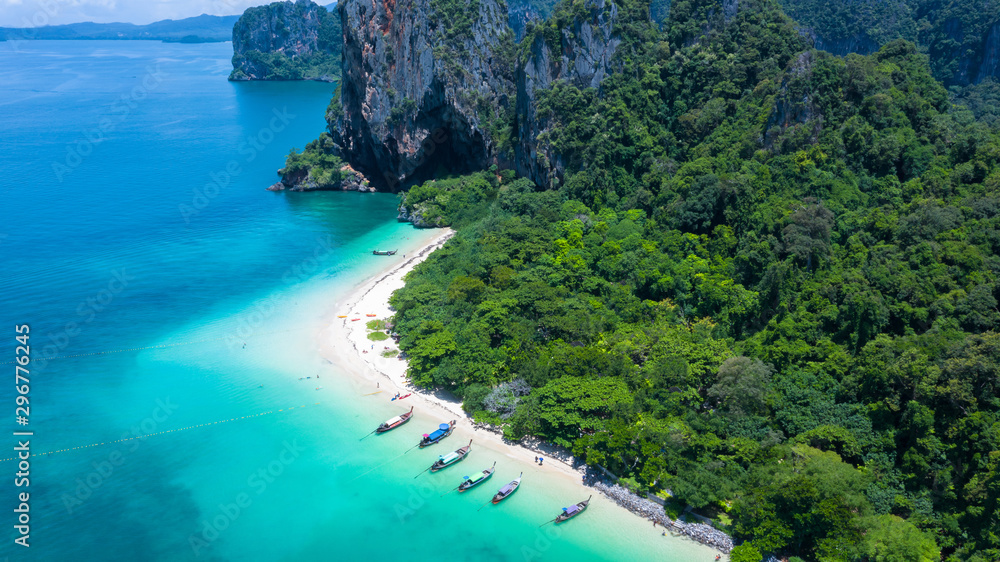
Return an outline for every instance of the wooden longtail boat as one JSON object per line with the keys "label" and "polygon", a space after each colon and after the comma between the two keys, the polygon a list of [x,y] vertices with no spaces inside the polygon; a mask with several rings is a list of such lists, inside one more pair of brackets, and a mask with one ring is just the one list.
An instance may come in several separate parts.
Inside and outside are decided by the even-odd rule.
{"label": "wooden longtail boat", "polygon": [[438,429],[430,434],[424,434],[422,439],[419,444],[419,448],[423,448],[435,444],[447,437],[453,432],[456,422],[454,419],[448,424],[441,423]]}
{"label": "wooden longtail boat", "polygon": [[523,471],[519,476],[519,477],[501,488],[494,496],[492,500],[492,504],[496,504],[513,494],[520,485],[523,474]]}
{"label": "wooden longtail boat", "polygon": [[450,453],[439,457],[439,460],[434,463],[430,468],[430,472],[436,472],[452,465],[456,464],[465,458],[471,450],[471,445],[472,441],[471,438],[469,444]]}
{"label": "wooden longtail boat", "polygon": [[390,419],[382,423],[375,431],[379,434],[392,430],[406,423],[412,418],[413,410],[413,406],[409,411],[399,416]]}
{"label": "wooden longtail boat", "polygon": [[460,493],[472,488],[488,480],[495,472],[495,461],[492,467],[481,472],[471,477],[465,477],[464,482],[457,488]]}
{"label": "wooden longtail boat", "polygon": [[553,520],[557,524],[566,521],[582,513],[588,506],[592,496],[591,496],[586,500],[569,507],[563,508],[563,512]]}
{"label": "wooden longtail boat", "polygon": [[387,251],[374,250],[372,255],[383,255],[388,256],[395,255],[397,251],[398,250],[385,250]]}

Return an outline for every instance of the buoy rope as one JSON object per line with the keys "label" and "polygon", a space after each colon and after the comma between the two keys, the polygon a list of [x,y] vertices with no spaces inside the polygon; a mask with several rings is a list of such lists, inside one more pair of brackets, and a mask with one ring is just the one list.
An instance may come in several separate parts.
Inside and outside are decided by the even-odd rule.
{"label": "buoy rope", "polygon": [[[216,341],[231,339],[231,335],[226,337],[208,338],[199,340],[147,346],[94,352],[43,358],[47,361],[58,359],[65,359],[118,353],[151,349],[160,349]],[[291,329],[264,333],[254,334],[245,338],[238,338],[240,342],[251,337],[264,336],[303,330],[308,328],[295,328]],[[15,364],[16,361],[1,362],[0,365],[6,365]]]}
{"label": "buoy rope", "polygon": [[[302,406],[285,408],[228,419],[221,420],[188,426],[186,427],[139,435],[121,439],[72,447],[41,453],[32,453],[31,456],[43,456],[106,445],[128,442],[134,440],[142,440],[154,436],[161,435],[220,424],[263,416],[285,411],[291,411],[298,408],[305,408],[306,404]],[[11,458],[0,459],[0,463],[14,460],[18,457],[9,457]],[[321,404],[318,402],[313,405]]]}

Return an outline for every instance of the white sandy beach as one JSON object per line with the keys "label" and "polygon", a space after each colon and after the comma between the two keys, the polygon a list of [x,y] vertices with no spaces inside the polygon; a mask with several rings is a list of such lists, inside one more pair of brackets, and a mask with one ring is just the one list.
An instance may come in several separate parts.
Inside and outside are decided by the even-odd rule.
{"label": "white sandy beach", "polygon": [[[411,394],[399,405],[405,408],[415,406],[421,417],[442,423],[457,419],[454,441],[460,442],[472,437],[478,446],[484,447],[524,465],[525,472],[542,472],[572,483],[580,489],[581,498],[593,493],[595,503],[602,503],[635,517],[636,532],[660,535],[662,530],[603,497],[595,490],[582,484],[583,474],[572,467],[573,459],[564,451],[556,451],[545,443],[525,441],[519,444],[506,443],[499,434],[477,427],[461,408],[461,403],[453,397],[416,388],[406,378],[407,361],[382,356],[383,348],[398,349],[393,340],[373,341],[368,339],[367,322],[374,319],[389,319],[393,313],[388,304],[392,292],[404,286],[404,277],[435,250],[444,245],[455,233],[450,229],[443,229],[419,250],[377,274],[361,285],[325,316],[325,327],[319,334],[319,351],[322,356],[348,373],[356,376],[363,395],[381,389],[379,396],[387,400],[398,392],[402,395]],[[539,455],[544,456],[544,466],[539,466],[534,460]]]}
{"label": "white sandy beach", "polygon": [[394,357],[388,358],[382,356],[385,347],[399,349],[392,340],[374,342],[368,339],[367,322],[374,319],[388,319],[394,314],[387,303],[393,292],[403,286],[405,276],[455,234],[451,229],[445,229],[415,254],[409,255],[403,262],[376,275],[351,293],[337,309],[331,312],[329,324],[320,337],[321,354],[330,361],[367,380],[390,397],[398,391],[401,395],[412,394],[400,405],[409,406],[415,402],[422,407],[424,417],[429,413],[442,422],[457,420],[456,435],[466,434],[474,437],[477,443],[489,443],[489,447],[509,457],[532,462],[540,453],[545,459],[543,469],[564,474],[574,482],[581,482],[582,473],[572,467],[572,457],[562,460],[552,456],[555,452],[543,443],[535,448],[505,443],[499,434],[474,427],[472,419],[463,411],[460,401],[452,397],[418,388],[409,383],[406,377],[407,362]]}

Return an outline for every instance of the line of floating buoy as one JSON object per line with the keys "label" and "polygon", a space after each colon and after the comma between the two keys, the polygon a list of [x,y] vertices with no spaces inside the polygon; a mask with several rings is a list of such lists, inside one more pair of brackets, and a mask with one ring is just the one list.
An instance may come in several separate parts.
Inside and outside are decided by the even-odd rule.
{"label": "line of floating buoy", "polygon": [[[300,406],[280,409],[223,420],[198,424],[186,427],[145,434],[121,439],[73,447],[40,453],[32,453],[32,456],[42,456],[106,445],[126,442],[139,439],[145,439],[152,436],[161,435],[214,425],[258,417],[284,411],[286,410],[291,411],[297,408],[305,408],[306,404]],[[14,460],[18,457],[9,457],[11,458],[0,459],[0,463]],[[318,402],[313,405],[321,404]]]}
{"label": "line of floating buoy", "polygon": [[[152,349],[158,349],[189,345],[230,339],[230,335],[225,337],[210,338],[185,342],[138,347],[85,353],[44,358],[47,361],[58,359],[64,359],[91,356],[111,354]],[[295,328],[291,329],[250,335],[249,337],[263,336],[302,330],[309,328]],[[0,365],[7,365],[16,363],[16,361],[1,362]],[[240,338],[241,341],[246,338]]]}

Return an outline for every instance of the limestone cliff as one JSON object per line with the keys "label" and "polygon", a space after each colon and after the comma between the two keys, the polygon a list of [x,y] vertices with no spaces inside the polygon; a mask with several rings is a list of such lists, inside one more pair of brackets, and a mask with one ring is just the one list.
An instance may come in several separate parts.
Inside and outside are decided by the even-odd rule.
{"label": "limestone cliff", "polygon": [[814,51],[802,51],[790,65],[787,73],[783,76],[778,95],[774,96],[774,104],[764,129],[763,141],[764,147],[770,150],[781,151],[781,145],[790,134],[790,130],[807,130],[812,142],[818,142],[823,123],[823,116],[816,104],[814,92],[810,85],[816,58],[831,55]]}
{"label": "limestone cliff", "polygon": [[338,15],[308,0],[273,2],[275,3],[247,9],[234,26],[232,35],[234,54],[232,61],[234,67],[229,80],[294,80],[309,79],[331,81],[338,78],[340,70],[340,24]]}
{"label": "limestone cliff", "polygon": [[506,161],[501,152],[503,128],[513,103],[513,36],[507,24],[507,9],[502,0],[345,0],[338,6],[343,23],[343,77],[339,106],[328,114],[329,129],[341,157],[366,176],[371,184],[381,190],[395,191],[430,178],[439,171],[464,173]]}
{"label": "limestone cliff", "polygon": [[507,0],[509,24],[514,33],[515,41],[519,43],[525,36],[529,23],[537,23],[547,18],[552,10],[544,10],[544,6],[540,6],[538,2],[532,2],[532,0]]}
{"label": "limestone cliff", "polygon": [[557,13],[554,17],[566,20],[557,22],[557,27],[561,32],[556,42],[547,41],[544,33],[536,32],[527,36],[522,46],[524,55],[517,68],[517,96],[514,161],[517,172],[541,186],[551,186],[556,178],[563,174],[563,162],[545,141],[545,134],[549,125],[545,117],[538,114],[537,101],[539,92],[550,88],[555,81],[563,80],[582,88],[599,88],[600,82],[609,72],[611,59],[621,41],[613,31],[618,14],[618,6],[611,0],[579,0],[583,5],[583,12]]}

